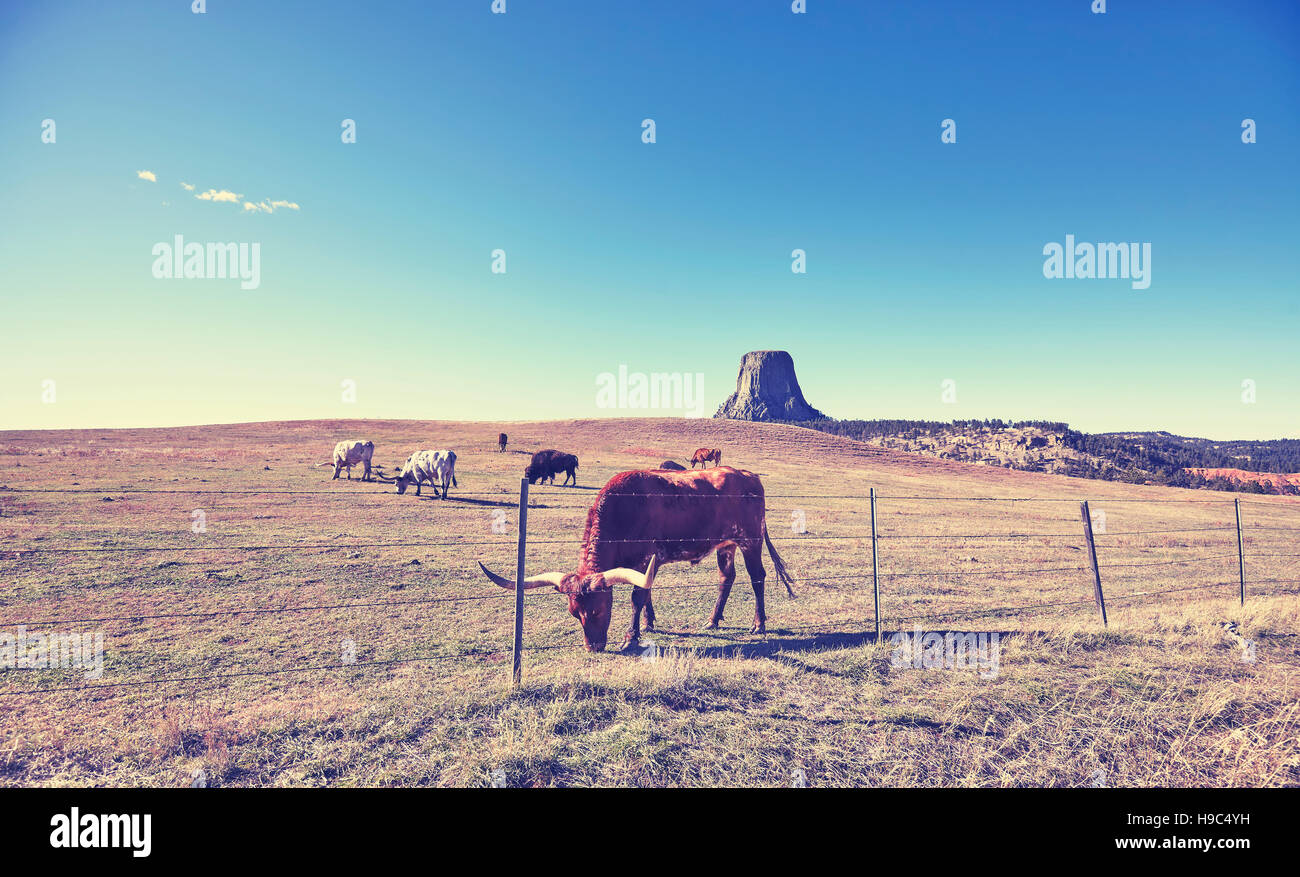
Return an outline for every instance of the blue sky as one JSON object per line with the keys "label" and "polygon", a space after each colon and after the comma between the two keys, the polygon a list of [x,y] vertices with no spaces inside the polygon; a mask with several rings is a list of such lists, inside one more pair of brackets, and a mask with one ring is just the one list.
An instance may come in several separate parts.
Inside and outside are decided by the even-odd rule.
{"label": "blue sky", "polygon": [[[810,403],[837,417],[1063,419],[1084,430],[1159,429],[1220,438],[1300,437],[1300,246],[1300,6],[1292,2],[1109,2],[1106,15],[1092,14],[1089,2],[809,2],[802,16],[786,2],[508,2],[506,15],[492,15],[489,0],[420,3],[210,2],[200,16],[185,2],[6,4],[0,24],[0,184],[8,204],[0,244],[5,329],[0,357],[0,428],[130,426],[322,417],[529,419],[678,414],[596,407],[598,375],[619,370],[702,374],[708,414],[732,391],[740,355],[751,349],[789,349]],[[1044,279],[1042,247],[1070,234],[1080,241],[1151,243],[1151,288],[1136,291],[1127,280]],[[187,241],[259,243],[261,286],[225,279],[155,280],[153,246],[182,234]],[[956,120],[957,143],[940,143],[942,119]],[[807,251],[807,274],[790,272],[793,249]],[[356,120],[357,143],[341,143],[341,120]],[[1240,142],[1244,118],[1256,120],[1258,143]],[[231,203],[196,198],[208,189],[243,196]],[[491,273],[492,250],[506,250],[507,273]],[[644,118],[656,120],[656,143],[641,142]],[[42,120],[56,121],[56,142],[42,143]],[[942,381],[956,381],[956,403],[942,402]],[[1256,402],[1242,403],[1242,381],[1255,381]],[[356,402],[344,402],[341,381],[355,381]],[[45,380],[55,380],[55,402],[41,400]],[[291,202],[268,213],[243,204]]]}

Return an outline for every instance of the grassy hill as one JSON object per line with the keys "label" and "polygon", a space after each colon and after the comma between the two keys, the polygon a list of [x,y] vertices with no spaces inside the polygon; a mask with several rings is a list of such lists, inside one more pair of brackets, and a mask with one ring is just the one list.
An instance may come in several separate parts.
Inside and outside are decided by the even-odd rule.
{"label": "grassy hill", "polygon": [[[915,455],[793,426],[712,420],[655,419],[508,423],[314,421],[157,429],[0,433],[0,631],[102,631],[106,648],[104,678],[86,681],[79,670],[0,670],[0,784],[218,785],[1151,785],[1294,785],[1300,782],[1297,564],[1300,499],[1256,496],[1244,500],[1249,600],[1238,605],[1233,501],[1203,492],[1075,479]],[[721,630],[701,631],[716,594],[715,562],[665,565],[656,584],[656,652],[588,654],[558,595],[533,591],[525,602],[523,685],[509,685],[513,597],[484,581],[478,560],[508,574],[514,567],[517,488],[528,451],[554,446],[580,456],[578,488],[533,487],[529,521],[528,569],[571,568],[594,491],[616,472],[686,458],[697,446],[721,447],[725,462],[759,472],[767,489],[768,529],[797,581],[792,601],[770,580],[767,636],[749,634],[754,599],[742,569]],[[873,639],[869,489],[877,489],[883,632],[983,631],[1002,637],[998,673],[898,667],[891,643]],[[450,501],[394,495],[392,485],[331,479],[322,464],[339,438],[369,437],[388,472],[414,449],[450,447],[460,456]],[[1100,627],[1083,549],[1078,502],[1092,506],[1111,623]],[[613,633],[630,621],[628,595],[616,593]],[[497,432],[510,433],[509,452],[497,453]]]}

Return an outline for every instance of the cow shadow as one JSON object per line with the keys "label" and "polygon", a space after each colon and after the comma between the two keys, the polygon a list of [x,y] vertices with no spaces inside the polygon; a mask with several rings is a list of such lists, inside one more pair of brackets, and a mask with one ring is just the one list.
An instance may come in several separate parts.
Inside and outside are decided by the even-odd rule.
{"label": "cow shadow", "polygon": [[[500,500],[476,498],[452,495],[445,500],[422,494],[413,498],[422,501],[447,502],[481,507],[517,509],[518,505],[517,499],[504,499]],[[529,502],[529,509],[548,509],[553,507],[543,503],[535,503]]]}
{"label": "cow shadow", "polygon": [[[833,669],[810,664],[793,656],[799,653],[809,653],[858,647],[875,644],[878,639],[873,631],[849,632],[823,632],[798,635],[792,629],[771,629],[761,640],[746,634],[746,628],[736,627],[719,631],[690,631],[666,630],[662,632],[665,638],[672,638],[673,642],[657,643],[665,652],[677,648],[699,657],[761,659],[770,659],[813,674],[845,678],[844,674]],[[643,657],[647,642],[655,640],[655,633],[643,634],[639,648],[625,649],[617,654],[627,657]],[[965,631],[925,630],[926,634],[996,633],[1001,639],[1022,633],[1018,631]],[[693,639],[730,640],[721,644],[694,646],[688,642]],[[897,631],[882,632],[881,639],[886,645]],[[735,631],[734,635],[728,635],[728,630]]]}
{"label": "cow shadow", "polygon": [[[772,659],[780,653],[813,652],[834,649],[854,648],[875,643],[875,631],[859,632],[834,632],[796,635],[794,630],[776,628],[769,631],[764,638],[755,638],[747,633],[747,628],[736,627],[732,636],[725,627],[720,631],[663,631],[677,641],[686,640],[682,645],[693,654],[700,657],[721,658]],[[697,639],[713,641],[712,645],[694,645],[689,642]],[[638,651],[630,651],[623,654],[640,655]],[[653,632],[642,638],[654,638]],[[730,640],[723,643],[716,643],[720,639]],[[670,643],[665,647],[672,648],[675,643]]]}

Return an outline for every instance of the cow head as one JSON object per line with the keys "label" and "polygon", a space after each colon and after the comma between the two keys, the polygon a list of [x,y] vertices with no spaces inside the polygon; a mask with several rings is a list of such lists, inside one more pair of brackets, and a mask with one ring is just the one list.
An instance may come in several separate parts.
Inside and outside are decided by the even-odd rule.
{"label": "cow head", "polygon": [[529,484],[534,484],[543,473],[540,471],[540,467],[535,467],[531,462],[525,469],[524,474],[527,479]]}
{"label": "cow head", "polygon": [[[569,613],[581,623],[586,650],[597,652],[603,651],[606,645],[612,616],[613,588],[616,584],[629,584],[637,588],[651,589],[657,570],[657,557],[652,557],[647,571],[642,573],[634,569],[622,567],[602,572],[584,574],[552,572],[526,578],[523,583],[525,590],[548,586],[567,596]],[[496,575],[480,562],[480,567],[490,580],[506,590],[515,591],[515,582]]]}
{"label": "cow head", "polygon": [[406,462],[399,470],[395,478],[396,490],[397,494],[402,495],[405,493],[409,485],[415,483],[417,479],[413,473],[412,458],[408,458]]}

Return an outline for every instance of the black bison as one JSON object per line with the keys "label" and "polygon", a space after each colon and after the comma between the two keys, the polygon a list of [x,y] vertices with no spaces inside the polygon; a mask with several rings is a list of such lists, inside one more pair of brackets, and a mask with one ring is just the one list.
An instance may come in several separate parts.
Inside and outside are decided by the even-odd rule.
{"label": "black bison", "polygon": [[685,471],[686,467],[672,460],[668,460],[663,462],[659,468],[663,470],[680,471]]}
{"label": "black bison", "polygon": [[506,448],[507,444],[508,438],[507,434],[503,432],[499,434],[498,440],[499,446],[499,452],[504,452]]}
{"label": "black bison", "polygon": [[562,486],[568,484],[570,479],[576,487],[576,470],[580,462],[576,456],[551,449],[534,453],[524,473],[530,484],[536,483],[539,479],[543,484],[549,480],[553,485],[556,474],[563,472],[565,476]]}

